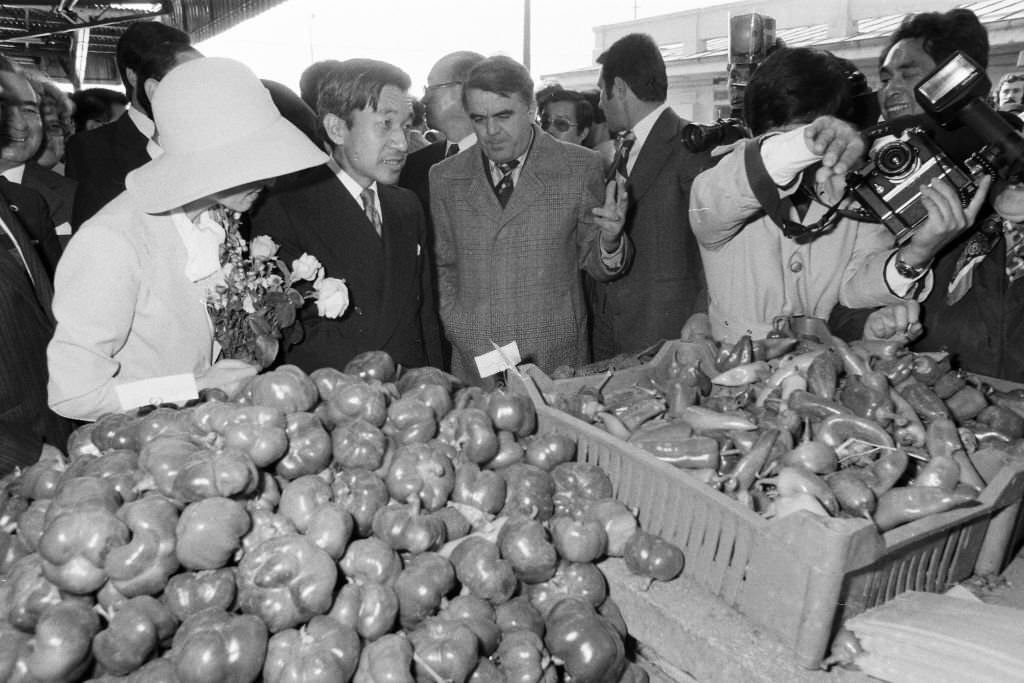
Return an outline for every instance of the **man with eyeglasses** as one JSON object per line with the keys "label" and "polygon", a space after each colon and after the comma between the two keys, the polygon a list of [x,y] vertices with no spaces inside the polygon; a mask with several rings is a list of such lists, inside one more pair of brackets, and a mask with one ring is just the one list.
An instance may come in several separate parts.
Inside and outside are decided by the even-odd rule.
{"label": "man with eyeglasses", "polygon": [[594,118],[592,105],[579,93],[572,90],[554,89],[546,100],[541,106],[540,123],[542,129],[557,139],[574,144],[582,145],[589,133]]}
{"label": "man with eyeglasses", "polygon": [[428,173],[430,167],[443,159],[473,146],[476,141],[476,135],[462,104],[462,87],[471,69],[485,57],[480,54],[468,51],[457,51],[442,57],[429,72],[422,101],[426,108],[426,117],[428,126],[441,132],[445,138],[412,153],[408,156],[398,182],[400,186],[413,190],[420,199],[429,224],[430,220],[430,199]]}

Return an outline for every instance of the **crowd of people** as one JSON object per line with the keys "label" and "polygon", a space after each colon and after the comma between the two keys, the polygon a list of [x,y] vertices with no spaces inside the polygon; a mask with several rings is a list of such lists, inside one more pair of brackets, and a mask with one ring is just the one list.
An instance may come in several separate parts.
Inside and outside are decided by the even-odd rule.
{"label": "crowd of people", "polygon": [[[238,237],[271,243],[284,264],[316,257],[318,285],[323,273],[346,280],[347,304],[330,317],[311,302],[298,310],[303,336],[281,346],[275,360],[302,368],[343,367],[360,352],[381,349],[405,366],[437,365],[469,384],[491,386],[496,380],[479,359],[513,340],[521,357],[547,371],[641,351],[664,339],[709,337],[725,343],[769,333],[782,315],[827,318],[838,335],[908,340],[921,350],[952,350],[967,370],[1024,382],[1024,300],[1019,289],[1024,269],[1024,183],[1020,177],[980,178],[969,202],[939,176],[918,190],[927,216],[907,240],[898,243],[886,227],[851,214],[847,175],[869,156],[863,131],[880,121],[929,126],[912,91],[921,80],[958,49],[986,68],[988,35],[970,10],[908,15],[879,56],[880,93],[852,63],[822,50],[779,46],[756,68],[744,94],[745,137],[707,150],[682,144],[685,121],[668,104],[668,77],[660,49],[647,34],[624,35],[597,58],[601,75],[592,93],[548,86],[537,89],[526,68],[511,58],[460,51],[443,56],[430,70],[422,99],[410,97],[410,77],[396,65],[371,59],[323,60],[303,71],[298,95],[231,59],[203,57],[182,31],[157,22],[131,24],[118,43],[117,61],[126,94],[94,89],[69,95],[0,57],[3,128],[0,197],[0,472],[32,460],[43,443],[63,445],[74,424],[160,398],[215,388],[230,392],[258,371],[250,362],[221,357],[208,311],[210,292],[225,281],[224,244]],[[1024,79],[1014,74],[999,81],[991,103],[1020,129]],[[982,145],[967,132],[947,132],[932,126],[940,144]]]}

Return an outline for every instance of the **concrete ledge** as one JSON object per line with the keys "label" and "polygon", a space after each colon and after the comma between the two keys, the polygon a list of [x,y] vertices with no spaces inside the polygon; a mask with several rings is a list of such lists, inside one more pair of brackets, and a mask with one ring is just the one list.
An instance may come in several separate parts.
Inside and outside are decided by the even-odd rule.
{"label": "concrete ledge", "polygon": [[756,628],[749,620],[685,576],[668,583],[656,582],[644,591],[645,582],[628,571],[621,559],[611,558],[600,564],[608,579],[610,594],[620,608],[631,635],[638,641],[638,663],[646,666],[653,682],[672,681],[776,683],[866,683],[872,680],[864,674],[837,669],[832,672],[810,671],[796,665],[787,649],[769,634]]}

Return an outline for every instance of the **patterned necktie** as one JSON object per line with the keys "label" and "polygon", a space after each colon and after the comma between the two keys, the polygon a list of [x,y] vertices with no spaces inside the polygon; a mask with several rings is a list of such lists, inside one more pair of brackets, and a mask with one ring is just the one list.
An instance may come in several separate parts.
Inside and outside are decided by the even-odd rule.
{"label": "patterned necktie", "polygon": [[447,158],[456,155],[460,151],[459,144],[452,144],[447,147],[445,158]]}
{"label": "patterned necktie", "polygon": [[497,166],[502,175],[499,181],[494,188],[495,193],[502,207],[505,207],[514,189],[513,174],[514,170],[519,166],[519,159],[514,160],[497,164]]}
{"label": "patterned necktie", "polygon": [[622,176],[623,179],[628,179],[628,164],[630,151],[636,140],[635,134],[631,131],[627,131],[618,136],[616,140],[616,152],[612,163],[606,172],[605,183],[609,182],[618,176]]}
{"label": "patterned necktie", "polygon": [[376,198],[375,191],[368,187],[360,193],[360,197],[363,203],[365,215],[370,223],[374,228],[378,236],[382,236],[382,223],[381,218],[376,206]]}
{"label": "patterned necktie", "polygon": [[1024,225],[1005,220],[1004,225],[1004,234],[1006,241],[1006,256],[1005,265],[1006,275],[1010,284],[1024,276]]}

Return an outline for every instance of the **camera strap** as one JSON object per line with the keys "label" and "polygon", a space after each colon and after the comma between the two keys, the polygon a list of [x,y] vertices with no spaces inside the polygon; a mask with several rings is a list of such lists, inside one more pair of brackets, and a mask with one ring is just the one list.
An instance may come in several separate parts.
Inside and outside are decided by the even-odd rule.
{"label": "camera strap", "polygon": [[[794,208],[794,203],[790,198],[780,196],[778,187],[772,179],[764,164],[759,143],[754,142],[746,145],[744,152],[744,158],[748,179],[755,197],[763,208],[768,218],[777,225],[786,237],[799,242],[809,241],[818,235],[831,230],[838,218],[839,207],[846,197],[846,192],[835,205],[829,206],[827,212],[817,221],[807,226],[789,218]],[[813,197],[813,191],[808,195]]]}

